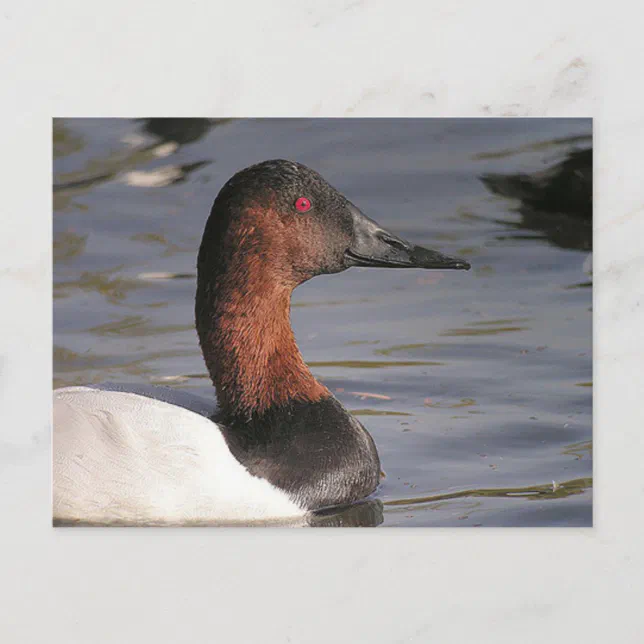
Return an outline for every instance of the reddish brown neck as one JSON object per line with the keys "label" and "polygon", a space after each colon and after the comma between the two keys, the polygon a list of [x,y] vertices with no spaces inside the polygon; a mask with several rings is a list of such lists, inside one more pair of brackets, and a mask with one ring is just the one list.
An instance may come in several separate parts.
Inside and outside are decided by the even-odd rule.
{"label": "reddish brown neck", "polygon": [[315,379],[306,365],[297,346],[290,323],[290,300],[293,287],[275,278],[275,273],[264,266],[250,264],[237,274],[226,273],[205,288],[206,305],[197,310],[197,324],[202,350],[212,379],[217,391],[219,405],[224,414],[245,415],[264,412],[271,407],[297,400],[315,402],[330,395],[329,391]]}

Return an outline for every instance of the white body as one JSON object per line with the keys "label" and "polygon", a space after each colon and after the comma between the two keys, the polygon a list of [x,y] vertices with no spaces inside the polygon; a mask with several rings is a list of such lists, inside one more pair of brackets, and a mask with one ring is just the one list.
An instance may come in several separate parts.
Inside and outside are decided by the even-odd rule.
{"label": "white body", "polygon": [[55,521],[99,524],[170,525],[296,521],[307,513],[284,492],[263,479],[251,475],[232,455],[218,426],[207,417],[214,412],[215,404],[191,394],[162,387],[122,387],[109,385],[101,388],[69,387],[54,391],[53,480],[53,512]]}

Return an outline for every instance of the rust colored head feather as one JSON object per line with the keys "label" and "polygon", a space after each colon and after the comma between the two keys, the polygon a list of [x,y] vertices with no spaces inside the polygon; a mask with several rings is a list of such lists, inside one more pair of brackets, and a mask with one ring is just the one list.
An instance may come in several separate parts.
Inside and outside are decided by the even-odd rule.
{"label": "rust colored head feather", "polygon": [[315,402],[331,395],[327,389],[315,380],[298,350],[290,323],[290,300],[293,288],[316,275],[339,272],[353,266],[443,268],[470,268],[466,262],[409,244],[378,226],[314,171],[298,163],[276,160],[261,163],[236,173],[224,186],[215,200],[204,233],[198,256],[198,282],[196,302],[196,325],[205,360],[216,388],[220,407],[225,415],[240,416],[261,413],[272,407],[294,401]]}

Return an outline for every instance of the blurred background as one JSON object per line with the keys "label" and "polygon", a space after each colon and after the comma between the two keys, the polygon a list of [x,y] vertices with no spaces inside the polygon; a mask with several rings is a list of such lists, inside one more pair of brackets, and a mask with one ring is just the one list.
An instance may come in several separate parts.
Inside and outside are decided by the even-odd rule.
{"label": "blurred background", "polygon": [[234,172],[255,162],[277,157],[301,161],[319,172],[370,217],[410,241],[470,260],[470,273],[364,269],[316,278],[294,291],[292,321],[299,345],[314,374],[357,416],[375,438],[385,473],[377,502],[325,517],[327,525],[444,526],[592,526],[592,259],[592,121],[588,119],[161,119],[55,119],[53,124],[54,386],[106,382],[152,383],[187,389],[210,398],[214,395],[198,345],[193,319],[196,254],[204,225],[217,192]]}

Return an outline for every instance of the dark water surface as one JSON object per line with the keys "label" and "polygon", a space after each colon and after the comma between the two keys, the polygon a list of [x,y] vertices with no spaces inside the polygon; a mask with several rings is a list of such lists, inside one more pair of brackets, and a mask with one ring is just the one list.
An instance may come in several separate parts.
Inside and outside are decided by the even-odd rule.
{"label": "dark water surface", "polygon": [[[163,384],[213,396],[193,326],[196,251],[211,204],[221,186],[236,170],[267,158],[289,158],[312,166],[373,219],[409,240],[471,261],[472,272],[361,269],[314,279],[296,290],[291,317],[300,347],[313,371],[374,435],[386,474],[375,502],[320,518],[322,524],[378,524],[388,526],[588,526],[592,525],[591,334],[592,291],[588,272],[592,225],[562,199],[563,212],[505,197],[480,175],[542,172],[592,144],[590,119],[276,120],[58,120],[54,123],[54,386],[110,381]],[[570,181],[578,181],[584,174],[572,167]]]}

